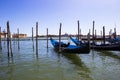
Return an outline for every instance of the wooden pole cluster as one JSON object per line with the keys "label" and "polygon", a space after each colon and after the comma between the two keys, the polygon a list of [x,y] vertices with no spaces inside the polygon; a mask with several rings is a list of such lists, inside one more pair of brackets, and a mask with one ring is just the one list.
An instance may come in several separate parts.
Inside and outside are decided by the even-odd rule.
{"label": "wooden pole cluster", "polygon": [[1,26],[0,28],[0,50],[2,50],[2,44],[1,41],[2,43],[1,38]]}
{"label": "wooden pole cluster", "polygon": [[38,57],[38,22],[36,22],[36,54]]}
{"label": "wooden pole cluster", "polygon": [[61,52],[61,31],[62,23],[60,23],[59,34],[59,52]]}
{"label": "wooden pole cluster", "polygon": [[9,56],[13,57],[12,49],[11,36],[9,24],[9,21],[7,21],[7,45],[8,53],[8,57],[11,57]]}
{"label": "wooden pole cluster", "polygon": [[33,26],[32,28],[32,41],[33,45],[32,43],[33,50],[34,52],[34,35]]}

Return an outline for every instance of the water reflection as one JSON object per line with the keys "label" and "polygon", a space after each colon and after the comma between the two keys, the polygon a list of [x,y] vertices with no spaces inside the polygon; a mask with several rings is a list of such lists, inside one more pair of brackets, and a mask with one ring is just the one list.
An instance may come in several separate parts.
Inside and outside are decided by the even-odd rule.
{"label": "water reflection", "polygon": [[8,72],[6,73],[10,76],[7,76],[9,80],[14,80],[14,58],[12,57],[10,58],[8,58]]}
{"label": "water reflection", "polygon": [[108,56],[116,59],[120,59],[120,56],[117,55],[112,52],[108,51],[98,51],[102,53],[99,54],[102,56]]}
{"label": "water reflection", "polygon": [[[120,61],[119,56],[115,55],[113,52],[107,51],[93,51],[95,52],[94,55],[95,56],[93,62],[94,62],[91,66],[91,64],[88,65],[92,68],[90,68],[92,71],[93,76],[94,74],[94,80],[108,80],[106,79],[113,80],[119,80],[120,77],[117,75],[120,73],[119,69],[120,65],[119,66],[120,62],[119,59]],[[115,76],[117,77],[114,77]]]}
{"label": "water reflection", "polygon": [[116,52],[104,51],[91,51],[90,54],[77,54],[61,53],[55,52],[52,46],[52,45],[47,49],[49,50],[47,53],[46,46],[46,41],[41,41],[38,51],[38,56],[36,56],[36,51],[33,52],[32,45],[32,41],[30,44],[30,41],[24,41],[19,44],[21,44],[21,48],[19,52],[17,48],[16,49],[14,48],[13,52],[14,56],[13,59],[11,58],[8,59],[7,54],[7,49],[3,49],[0,54],[0,80],[109,80],[119,80],[120,68],[120,57],[114,54]]}
{"label": "water reflection", "polygon": [[80,58],[77,54],[73,54],[65,53],[61,53],[63,56],[69,60],[74,64],[80,67],[84,67],[82,66],[84,65]]}
{"label": "water reflection", "polygon": [[[80,79],[89,80],[93,80],[91,76],[90,77],[91,71],[90,72],[89,68],[87,68],[87,67],[82,61],[79,56],[79,54],[63,53],[60,53],[56,52],[56,55],[57,53],[59,58],[62,57],[63,57],[70,61],[69,63],[73,65],[75,65],[74,70],[76,70],[77,73],[80,77]],[[61,55],[61,56],[60,57],[60,55]]]}

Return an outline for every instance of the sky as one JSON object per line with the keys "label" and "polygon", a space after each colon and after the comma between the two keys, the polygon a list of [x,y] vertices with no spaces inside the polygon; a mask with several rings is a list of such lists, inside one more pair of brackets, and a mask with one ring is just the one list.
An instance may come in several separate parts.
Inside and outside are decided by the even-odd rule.
{"label": "sky", "polygon": [[117,34],[120,34],[120,4],[119,6],[120,0],[0,0],[0,25],[2,29],[2,30],[6,29],[6,22],[9,21],[10,23],[10,28],[12,33],[17,33],[17,28],[19,28],[20,33],[24,33],[31,37],[32,33],[32,26],[34,29],[34,33],[35,35],[36,22],[38,22],[38,29],[39,35],[45,35],[46,33],[46,28],[48,28],[49,34],[59,34],[58,30],[59,30],[60,23],[62,23],[62,34],[66,33],[71,34],[77,34],[77,22],[79,19],[80,23],[81,33],[86,35],[89,31],[90,28],[92,33],[92,31],[93,19],[95,22],[95,29],[97,30],[97,34],[100,34],[101,31],[103,26],[105,26],[106,32],[107,35],[112,28],[114,30],[115,26],[117,30]]}

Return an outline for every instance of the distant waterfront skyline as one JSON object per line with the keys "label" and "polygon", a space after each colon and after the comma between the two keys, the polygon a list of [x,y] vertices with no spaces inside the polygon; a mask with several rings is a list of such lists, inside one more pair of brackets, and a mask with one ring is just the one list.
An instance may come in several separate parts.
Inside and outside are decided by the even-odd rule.
{"label": "distant waterfront skyline", "polygon": [[34,33],[35,35],[36,22],[38,22],[39,28],[39,35],[45,35],[46,33],[46,28],[50,29],[49,30],[49,34],[58,34],[59,26],[61,22],[62,24],[62,34],[68,33],[69,34],[77,34],[77,22],[79,19],[80,23],[81,33],[86,35],[89,31],[90,28],[92,34],[92,23],[94,19],[95,23],[95,29],[97,30],[97,34],[100,34],[100,30],[101,31],[103,26],[105,26],[106,32],[108,35],[111,28],[113,33],[113,31],[116,26],[117,32],[117,34],[120,34],[120,4],[119,6],[120,1],[118,0],[0,0],[0,25],[2,29],[2,32],[5,28],[6,30],[6,24],[9,19],[11,31],[13,33],[17,33],[17,28],[19,28],[20,32],[20,33],[24,33],[28,35],[29,36],[31,36],[32,32],[32,26],[34,29]]}

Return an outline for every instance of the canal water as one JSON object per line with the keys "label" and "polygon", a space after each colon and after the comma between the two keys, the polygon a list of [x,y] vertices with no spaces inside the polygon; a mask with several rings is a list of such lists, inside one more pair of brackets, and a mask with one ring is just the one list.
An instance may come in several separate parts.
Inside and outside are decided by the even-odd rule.
{"label": "canal water", "polygon": [[14,58],[8,58],[7,55],[7,50],[6,46],[7,44],[4,45],[4,41],[3,40],[2,45],[3,49],[0,52],[0,80],[120,80],[120,52],[118,51],[99,51],[91,50],[89,54],[79,54],[59,53],[55,51],[54,51],[53,47],[49,41],[49,47],[47,52],[46,44],[46,40],[39,40],[38,44],[39,46],[38,52],[38,56],[36,56],[36,52],[32,50],[32,41],[30,40],[27,41],[20,41],[20,50],[18,50],[18,46],[17,46],[16,42],[14,42],[12,43],[13,53]]}

